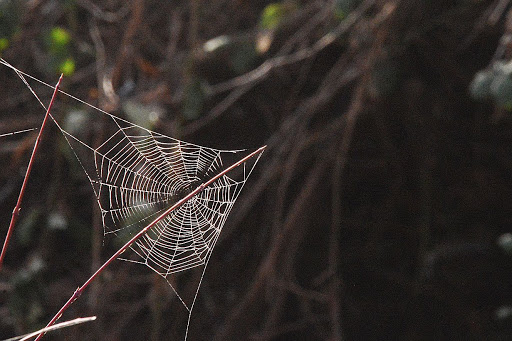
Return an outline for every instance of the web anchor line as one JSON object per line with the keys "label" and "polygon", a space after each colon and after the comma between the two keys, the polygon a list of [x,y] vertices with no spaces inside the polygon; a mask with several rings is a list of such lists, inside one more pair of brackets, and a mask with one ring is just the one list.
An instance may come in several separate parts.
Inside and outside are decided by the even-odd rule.
{"label": "web anchor line", "polygon": [[[158,223],[168,216],[172,212],[180,207],[192,198],[204,190],[213,183],[234,169],[238,167],[250,159],[257,156],[258,160],[267,146],[263,146],[232,165],[216,175],[206,182],[201,184],[194,190],[169,208],[134,236],[115,253],[81,286],[80,286],[63,306],[48,323],[46,327],[50,327],[58,320],[71,304],[79,298],[83,292],[89,285],[93,281],[103,272],[106,267],[116,259],[134,243]],[[189,311],[189,317],[187,325],[187,335],[188,333],[188,328],[192,306]],[[36,341],[40,340],[44,334],[40,334],[36,339]],[[188,338],[186,334],[185,339]]]}
{"label": "web anchor line", "polygon": [[[51,109],[55,100],[63,75],[61,75],[55,87],[54,86],[54,91],[43,120],[32,151],[23,181],[19,194],[16,205],[13,210],[10,223],[8,229],[7,234],[4,241],[2,249],[0,253],[0,270],[2,269],[3,261],[5,257],[10,240],[13,233],[14,227],[18,219],[21,208],[21,205],[30,175],[40,143],[42,138],[42,134],[47,123],[49,117],[51,117]],[[28,129],[21,132],[29,131],[32,129]],[[45,106],[40,102],[43,107]]]}
{"label": "web anchor line", "polygon": [[17,131],[5,133],[0,134],[0,137],[4,137],[11,136],[19,134],[25,133],[39,129],[40,128],[27,128],[29,129],[25,129]]}

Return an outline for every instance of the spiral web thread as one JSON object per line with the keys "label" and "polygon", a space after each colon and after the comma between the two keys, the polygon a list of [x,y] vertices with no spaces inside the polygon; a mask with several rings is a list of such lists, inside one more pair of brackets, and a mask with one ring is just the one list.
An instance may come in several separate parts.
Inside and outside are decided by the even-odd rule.
{"label": "spiral web thread", "polygon": [[[154,132],[108,113],[62,91],[66,95],[109,117],[114,127],[113,132],[94,147],[68,132],[51,116],[53,120],[62,133],[89,179],[101,210],[104,235],[112,234],[126,241],[138,232],[176,202],[231,164],[224,165],[225,158],[237,160],[242,158],[244,150],[218,150],[189,143]],[[168,215],[130,246],[136,256],[125,260],[146,265],[165,279],[189,313],[189,318],[210,257],[227,218],[244,185],[261,155],[250,162],[245,162],[240,168],[238,179],[231,177],[231,172],[224,175]],[[203,270],[193,299],[189,302],[182,298],[168,277],[172,274],[187,271],[201,266]],[[2,64],[14,69],[43,107],[44,105],[25,78],[30,78],[47,86],[52,86],[18,70],[1,59]]]}

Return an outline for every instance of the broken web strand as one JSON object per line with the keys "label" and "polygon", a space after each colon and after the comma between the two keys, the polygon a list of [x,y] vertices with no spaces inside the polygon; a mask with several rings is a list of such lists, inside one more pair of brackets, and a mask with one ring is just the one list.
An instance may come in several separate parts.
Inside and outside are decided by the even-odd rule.
{"label": "broken web strand", "polygon": [[[54,118],[50,116],[61,131],[90,181],[101,209],[105,233],[117,234],[127,226],[111,228],[107,221],[115,224],[124,223],[143,207],[148,207],[160,201],[145,203],[146,199],[164,194],[171,197],[163,208],[145,216],[131,225],[145,224],[156,216],[159,216],[136,234],[102,266],[72,296],[48,324],[52,325],[61,315],[81,294],[84,289],[115,259],[129,247],[144,260],[134,262],[144,264],[165,278],[174,292],[188,312],[185,340],[187,338],[191,315],[207,265],[226,219],[242,188],[260,157],[265,147],[260,148],[222,171],[222,154],[235,154],[243,150],[222,151],[187,143],[149,130],[110,114],[62,91],[66,95],[83,103],[110,117],[117,126],[116,132],[95,149],[64,130]],[[204,265],[192,301],[187,304],[167,277],[171,274],[192,269],[200,265]],[[74,144],[81,145],[94,154],[94,170],[88,170],[75,149]],[[2,64],[13,68],[44,108],[44,105],[23,76],[29,77],[47,86],[51,86],[14,68],[1,59]],[[236,181],[227,175],[231,170],[243,164],[243,181]],[[175,195],[184,192],[190,192],[186,196],[164,211]],[[251,157],[256,159],[249,170],[246,163]],[[102,192],[106,189],[107,198],[106,207],[102,200]],[[192,190],[202,178],[210,179]],[[153,238],[148,233],[153,228],[158,231]],[[166,193],[161,191],[162,186],[168,189]]]}
{"label": "broken web strand", "polygon": [[40,128],[27,128],[29,129],[25,129],[17,131],[11,132],[0,134],[0,138],[3,137],[11,136],[15,135],[30,132],[38,129]]}

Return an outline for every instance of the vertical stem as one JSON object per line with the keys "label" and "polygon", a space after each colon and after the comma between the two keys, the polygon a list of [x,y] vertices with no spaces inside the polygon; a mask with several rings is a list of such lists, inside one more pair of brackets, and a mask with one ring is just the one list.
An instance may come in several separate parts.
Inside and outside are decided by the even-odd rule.
{"label": "vertical stem", "polygon": [[[170,207],[140,231],[125,244],[106,261],[82,286],[77,288],[73,294],[49,322],[46,327],[52,326],[70,306],[75,301],[79,298],[87,286],[88,286],[104,271],[106,267],[116,259],[136,241],[146,233],[159,222],[170,214],[170,213],[178,208],[202,191],[211,184],[232,170],[236,168],[248,160],[263,152],[266,146],[263,146],[248,155],[224,170],[206,182],[201,184],[193,191]],[[43,336],[45,334],[41,332],[35,340],[36,341],[40,340]]]}
{"label": "vertical stem", "polygon": [[48,120],[48,118],[51,114],[51,110],[59,88],[63,76],[62,73],[56,85],[50,102],[48,107],[40,129],[27,167],[26,172],[18,198],[16,205],[13,211],[9,227],[7,233],[0,256],[0,270],[1,270],[6,251],[14,229],[14,227],[17,221],[21,207],[22,200],[25,192],[28,181],[33,165],[35,158],[42,136],[45,127]]}
{"label": "vertical stem", "polygon": [[190,49],[194,53],[199,44],[199,34],[200,12],[200,0],[191,0],[190,5],[190,20],[189,41]]}

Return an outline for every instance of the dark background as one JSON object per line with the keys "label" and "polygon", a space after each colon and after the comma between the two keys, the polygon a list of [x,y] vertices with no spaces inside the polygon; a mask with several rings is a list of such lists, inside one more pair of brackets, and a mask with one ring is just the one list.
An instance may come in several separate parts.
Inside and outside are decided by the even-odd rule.
{"label": "dark background", "polygon": [[[209,264],[191,320],[189,340],[512,340],[512,115],[512,45],[512,4],[506,0],[406,0],[270,1],[219,0],[201,1],[42,0],[38,1],[0,1],[0,53],[10,64],[53,85],[64,71],[62,89],[105,110],[170,136],[211,147],[230,149],[268,147],[228,219]],[[102,227],[90,186],[52,122],[45,132],[0,279],[0,339],[42,328],[78,286],[114,252],[119,245],[102,237]],[[48,335],[47,340],[181,340],[187,317],[162,279],[143,266],[118,261],[63,315],[63,320],[96,315],[97,321]],[[0,137],[0,233],[5,235],[37,131]],[[45,112],[11,69],[0,65],[0,134],[39,126]],[[64,121],[81,107],[61,95],[54,107],[54,115]],[[79,134],[91,134],[89,125],[68,124]],[[36,87],[44,102],[48,103],[52,89]]]}

